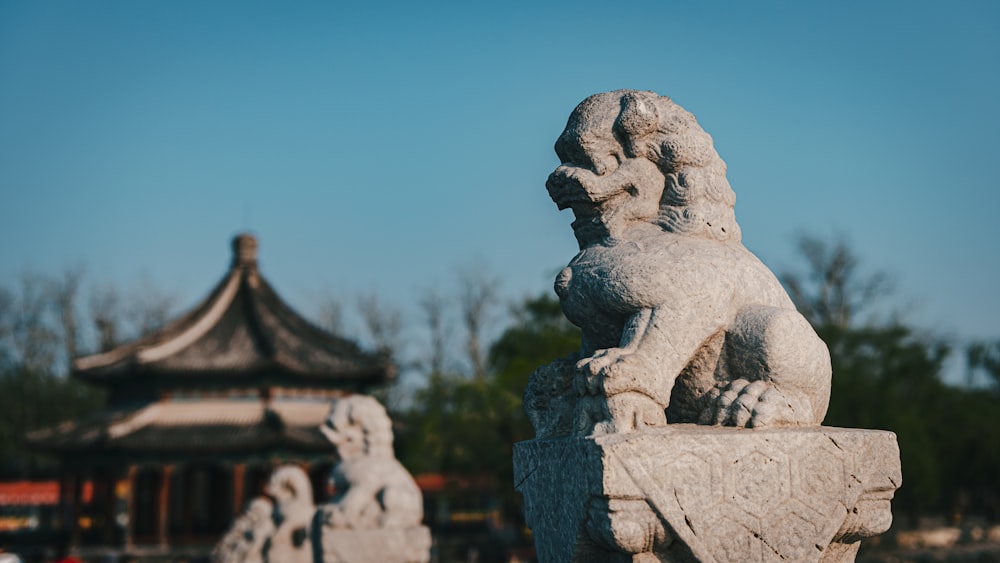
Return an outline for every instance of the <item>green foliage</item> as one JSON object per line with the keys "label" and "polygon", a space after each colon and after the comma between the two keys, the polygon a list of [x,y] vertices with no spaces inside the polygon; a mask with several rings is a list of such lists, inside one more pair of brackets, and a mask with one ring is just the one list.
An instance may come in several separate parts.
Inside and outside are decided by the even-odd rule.
{"label": "green foliage", "polygon": [[103,404],[103,392],[88,387],[66,376],[68,359],[77,352],[76,299],[81,275],[79,270],[69,270],[59,278],[25,274],[16,290],[0,287],[0,478],[36,477],[54,471],[53,461],[32,451],[27,447],[26,433],[88,415]]}
{"label": "green foliage", "polygon": [[1000,339],[992,342],[972,342],[966,350],[970,384],[974,382],[976,372],[982,372],[987,376],[989,388],[1000,394]]}
{"label": "green foliage", "polygon": [[564,318],[558,299],[547,295],[532,299],[527,299],[514,311],[516,322],[502,334],[490,349],[489,364],[498,384],[520,395],[526,387],[529,375],[538,367],[580,349],[581,331]]}
{"label": "green foliage", "polygon": [[891,325],[883,327],[843,328],[832,326],[819,326],[818,332],[830,348],[834,375],[831,401],[825,425],[892,430],[897,434],[904,473],[904,486],[897,492],[894,508],[913,514],[939,509],[942,501],[942,443],[940,439],[940,419],[935,415],[946,389],[938,377],[949,350],[943,343],[922,339],[905,326]]}
{"label": "green foliage", "polygon": [[0,478],[26,478],[52,473],[55,469],[54,460],[32,452],[26,445],[26,434],[30,431],[55,425],[64,421],[82,418],[93,413],[104,404],[103,392],[66,377],[51,372],[30,370],[22,366],[14,366],[3,370],[0,374],[0,461]]}
{"label": "green foliage", "polygon": [[[934,459],[938,463],[941,487],[941,502],[938,507],[942,514],[984,514],[995,522],[1000,520],[1000,423],[1000,405],[995,394],[982,389],[946,387],[935,405],[934,415],[935,427],[932,434],[933,441],[938,447],[938,456]],[[904,482],[907,469],[904,464]]]}
{"label": "green foliage", "polygon": [[[878,321],[875,316],[887,289],[884,275],[863,275],[858,259],[846,244],[804,237],[798,246],[804,255],[804,273],[781,275],[790,294],[830,348],[834,371],[831,404],[824,424],[848,427],[887,429],[898,434],[905,481],[894,502],[894,509],[910,515],[973,512],[1000,520],[1000,367],[1000,341],[972,343],[965,349],[971,384],[963,388],[945,385],[940,377],[951,348],[940,338],[918,332],[901,321]],[[425,304],[433,337],[426,385],[415,392],[406,410],[394,414],[401,424],[397,442],[398,455],[411,472],[494,479],[494,492],[509,522],[518,520],[520,498],[513,490],[512,445],[534,435],[521,406],[521,396],[534,369],[578,350],[581,332],[564,318],[558,300],[547,295],[525,300],[512,309],[513,321],[482,357],[477,344],[483,309],[491,294],[483,290],[463,308],[466,330],[475,333],[466,344],[473,368],[469,374],[444,371],[447,352],[443,314],[447,300],[439,298]],[[25,434],[31,430],[85,417],[103,404],[102,394],[65,376],[65,362],[79,346],[74,301],[80,273],[69,272],[61,279],[26,276],[16,292],[0,286],[0,477],[36,476],[51,469],[49,462],[25,449]],[[132,322],[114,289],[91,303],[97,332],[90,340],[109,347],[130,323],[147,328],[146,318],[160,318],[167,309],[163,298],[137,310],[157,312]]]}
{"label": "green foliage", "polygon": [[404,430],[400,437],[400,459],[414,473],[431,472],[454,475],[495,477],[495,492],[507,516],[517,518],[520,499],[513,489],[512,447],[515,442],[532,438],[533,432],[521,407],[521,396],[531,372],[539,366],[575,351],[580,345],[580,332],[564,319],[557,300],[547,295],[525,301],[513,311],[515,321],[490,348],[488,359],[488,373],[486,377],[453,374],[431,373],[426,386],[415,394],[411,410],[402,415]]}
{"label": "green foliage", "polygon": [[415,473],[429,472],[470,475],[495,474],[499,468],[510,463],[508,453],[513,442],[515,413],[520,407],[520,398],[495,385],[493,381],[483,378],[469,378],[458,375],[432,374],[426,387],[417,392],[412,409],[404,414],[405,432],[401,455],[406,466]]}
{"label": "green foliage", "polygon": [[828,242],[810,235],[801,235],[796,243],[806,268],[806,272],[784,272],[780,277],[797,308],[814,326],[832,326],[847,328],[855,325],[861,313],[868,313],[878,299],[889,292],[890,285],[888,277],[884,273],[862,274],[860,266],[860,260],[844,240]]}
{"label": "green foliage", "polygon": [[1000,387],[1000,344],[973,343],[967,350],[969,370],[984,370],[997,386],[958,388],[944,384],[940,376],[951,348],[937,336],[918,333],[898,320],[879,322],[873,314],[886,292],[885,276],[879,274],[861,275],[858,259],[844,242],[828,243],[805,236],[799,244],[807,265],[806,274],[785,274],[781,277],[797,305],[809,319],[830,350],[833,367],[832,396],[825,424],[835,426],[884,429],[897,433],[903,472],[903,483],[893,503],[894,510],[911,517],[911,524],[921,514],[950,515],[973,512],[1000,521],[1000,424],[1000,404],[995,393]]}
{"label": "green foliage", "polygon": [[[970,369],[986,373],[991,386],[962,388],[945,385],[940,377],[952,348],[942,339],[916,330],[899,320],[881,321],[875,316],[888,290],[885,275],[863,275],[858,259],[844,242],[830,244],[807,238],[799,247],[806,255],[806,274],[783,274],[782,279],[830,349],[834,369],[832,397],[825,425],[892,430],[897,434],[905,479],[893,505],[899,515],[978,513],[1000,520],[1000,427],[999,374],[1000,342],[975,344],[967,349]],[[512,490],[511,445],[533,436],[521,406],[520,396],[533,369],[577,350],[580,342],[580,331],[566,321],[555,298],[545,296],[524,301],[514,311],[514,322],[489,349],[488,377],[480,378],[451,374],[433,373],[406,413],[403,460],[415,472],[497,476],[497,493],[510,514],[516,513],[519,498]]]}

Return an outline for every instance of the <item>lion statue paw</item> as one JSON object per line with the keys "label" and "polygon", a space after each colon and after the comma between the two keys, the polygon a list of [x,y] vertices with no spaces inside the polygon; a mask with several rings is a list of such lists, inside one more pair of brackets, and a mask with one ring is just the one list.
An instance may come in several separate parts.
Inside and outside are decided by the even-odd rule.
{"label": "lion statue paw", "polygon": [[708,396],[708,402],[712,407],[703,411],[699,423],[751,428],[759,428],[778,425],[808,424],[812,423],[812,414],[807,399],[794,393],[786,393],[763,380],[749,381],[737,378],[722,389],[713,389]]}

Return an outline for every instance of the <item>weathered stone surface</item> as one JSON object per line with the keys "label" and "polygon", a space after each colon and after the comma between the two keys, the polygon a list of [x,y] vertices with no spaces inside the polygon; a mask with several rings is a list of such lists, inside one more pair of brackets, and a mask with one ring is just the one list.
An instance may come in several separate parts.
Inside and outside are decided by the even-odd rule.
{"label": "weathered stone surface", "polygon": [[656,561],[685,562],[736,561],[853,561],[860,539],[885,532],[891,523],[890,500],[901,482],[898,447],[892,432],[824,427],[745,430],[677,424],[666,428],[585,438],[537,439],[515,445],[515,482],[524,499],[528,525],[532,528],[541,562]]}
{"label": "weathered stone surface", "polygon": [[627,432],[679,422],[755,427],[820,424],[828,406],[831,370],[828,351],[770,271],[740,243],[741,234],[733,212],[735,196],[725,176],[726,166],[693,116],[671,100],[651,92],[623,90],[590,96],[575,109],[555,146],[562,163],[548,178],[547,190],[560,209],[572,209],[580,251],[556,279],[555,288],[567,317],[584,331],[581,352],[542,368],[533,376],[525,395],[525,406],[539,437]]}
{"label": "weathered stone surface", "polygon": [[524,405],[537,439],[515,445],[515,477],[542,561],[852,561],[860,539],[886,531],[891,521],[890,501],[901,480],[898,448],[892,433],[820,427],[830,399],[831,365],[828,350],[767,267],[743,247],[734,212],[735,196],[725,176],[726,166],[693,116],[668,98],[649,92],[622,90],[590,96],[575,109],[555,147],[562,164],[547,178],[547,191],[560,209],[572,209],[580,251],[556,277],[555,288],[566,317],[583,331],[580,351],[535,370],[525,392]]}

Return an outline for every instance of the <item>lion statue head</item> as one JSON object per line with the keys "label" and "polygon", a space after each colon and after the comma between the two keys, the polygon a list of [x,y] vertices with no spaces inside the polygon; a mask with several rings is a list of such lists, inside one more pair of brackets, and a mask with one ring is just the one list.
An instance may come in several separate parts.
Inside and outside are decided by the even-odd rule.
{"label": "lion statue head", "polygon": [[575,108],[555,145],[556,152],[562,163],[550,176],[546,185],[551,196],[560,209],[572,208],[576,218],[572,226],[582,249],[609,238],[624,238],[631,227],[652,224],[665,231],[721,241],[739,241],[742,236],[734,215],[735,195],[726,178],[726,166],[715,150],[711,138],[698,124],[694,116],[668,98],[649,91],[618,90],[589,96]]}
{"label": "lion statue head", "polygon": [[361,456],[393,458],[393,437],[391,421],[382,405],[373,398],[362,395],[350,395],[333,401],[328,417],[320,429],[334,446],[342,460]]}
{"label": "lion statue head", "polygon": [[308,476],[301,467],[294,465],[283,465],[274,470],[265,489],[268,495],[273,498],[279,512],[283,512],[303,506],[312,507],[312,486]]}

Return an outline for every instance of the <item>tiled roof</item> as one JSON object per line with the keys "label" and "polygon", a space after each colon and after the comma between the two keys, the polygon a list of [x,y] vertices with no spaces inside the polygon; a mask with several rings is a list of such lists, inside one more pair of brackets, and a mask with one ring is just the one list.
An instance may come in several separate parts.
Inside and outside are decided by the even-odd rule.
{"label": "tiled roof", "polygon": [[76,451],[92,454],[100,452],[146,453],[153,452],[182,452],[186,454],[264,451],[283,447],[333,453],[332,447],[319,430],[329,410],[329,401],[306,398],[279,398],[270,400],[220,399],[201,400],[162,400],[134,410],[101,413],[88,420],[70,422],[29,434],[29,442],[38,449],[66,453]]}
{"label": "tiled roof", "polygon": [[367,353],[352,342],[325,332],[304,319],[283,302],[257,270],[256,241],[251,235],[240,235],[233,240],[234,254],[231,269],[207,298],[190,312],[158,331],[104,353],[78,358],[73,365],[74,375],[88,381],[110,385],[139,376],[152,376],[180,383],[208,377],[239,385],[263,374],[308,385],[366,387],[383,383],[393,376],[393,367],[383,355]]}

